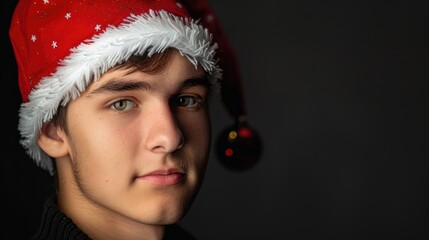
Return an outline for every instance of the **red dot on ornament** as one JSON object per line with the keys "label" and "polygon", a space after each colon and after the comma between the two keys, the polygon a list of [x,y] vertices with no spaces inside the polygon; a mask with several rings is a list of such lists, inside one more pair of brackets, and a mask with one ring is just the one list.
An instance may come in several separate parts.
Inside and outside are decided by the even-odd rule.
{"label": "red dot on ornament", "polygon": [[253,135],[252,131],[248,128],[244,127],[240,129],[238,133],[238,135],[242,138],[251,138]]}
{"label": "red dot on ornament", "polygon": [[225,155],[229,157],[232,156],[234,152],[233,151],[231,148],[229,148],[225,150]]}

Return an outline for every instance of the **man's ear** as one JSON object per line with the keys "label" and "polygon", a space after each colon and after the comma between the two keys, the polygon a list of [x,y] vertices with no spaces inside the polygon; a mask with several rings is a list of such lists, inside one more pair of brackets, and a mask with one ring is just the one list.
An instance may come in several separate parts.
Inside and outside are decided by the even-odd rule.
{"label": "man's ear", "polygon": [[50,122],[43,125],[40,132],[37,142],[43,151],[51,157],[56,158],[62,157],[68,154],[68,148],[67,144],[64,140],[64,131],[54,123]]}

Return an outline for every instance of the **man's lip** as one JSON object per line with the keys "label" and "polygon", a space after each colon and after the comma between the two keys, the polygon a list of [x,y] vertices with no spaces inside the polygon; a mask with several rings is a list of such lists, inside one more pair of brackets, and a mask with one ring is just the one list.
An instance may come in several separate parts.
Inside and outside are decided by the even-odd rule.
{"label": "man's lip", "polygon": [[179,183],[184,180],[185,175],[184,171],[175,168],[172,168],[168,169],[160,169],[141,175],[136,178],[143,181],[146,181],[155,185],[162,186],[168,186],[175,185]]}
{"label": "man's lip", "polygon": [[184,171],[182,171],[176,168],[171,168],[167,169],[159,169],[145,174],[138,177],[143,177],[151,175],[161,175],[178,174],[184,174]]}

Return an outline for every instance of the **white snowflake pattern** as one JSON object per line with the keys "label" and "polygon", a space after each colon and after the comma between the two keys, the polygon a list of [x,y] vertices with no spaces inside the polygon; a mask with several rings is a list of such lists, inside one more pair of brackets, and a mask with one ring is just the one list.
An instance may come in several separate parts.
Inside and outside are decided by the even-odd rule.
{"label": "white snowflake pattern", "polygon": [[31,37],[31,41],[34,42],[38,39],[37,38],[36,35],[32,35]]}
{"label": "white snowflake pattern", "polygon": [[100,31],[101,29],[101,25],[99,24],[97,24],[94,29],[97,31]]}
{"label": "white snowflake pattern", "polygon": [[49,0],[43,0],[44,4],[48,4],[49,2]]}
{"label": "white snowflake pattern", "polygon": [[70,19],[71,17],[71,13],[66,13],[65,16],[66,19]]}
{"label": "white snowflake pattern", "polygon": [[51,48],[55,48],[54,49],[58,47],[57,42],[55,41],[53,41],[51,45],[53,47]]}

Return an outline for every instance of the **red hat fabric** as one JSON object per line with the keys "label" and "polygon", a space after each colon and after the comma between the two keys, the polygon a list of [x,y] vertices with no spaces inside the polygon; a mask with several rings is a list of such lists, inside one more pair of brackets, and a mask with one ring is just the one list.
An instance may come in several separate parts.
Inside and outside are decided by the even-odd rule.
{"label": "red hat fabric", "polygon": [[148,54],[149,56],[170,47],[177,49],[195,65],[201,65],[209,75],[210,81],[217,85],[223,74],[215,59],[217,44],[212,42],[212,34],[196,19],[192,19],[188,11],[181,2],[173,0],[130,0],[126,1],[106,0],[20,0],[14,12],[9,32],[18,67],[19,85],[23,101],[20,110],[19,129],[22,137],[21,143],[39,166],[53,173],[52,161],[39,147],[36,141],[42,125],[52,119],[60,105],[65,105],[71,100],[77,97],[91,82],[96,80],[105,72],[112,67],[127,60],[132,55]]}

